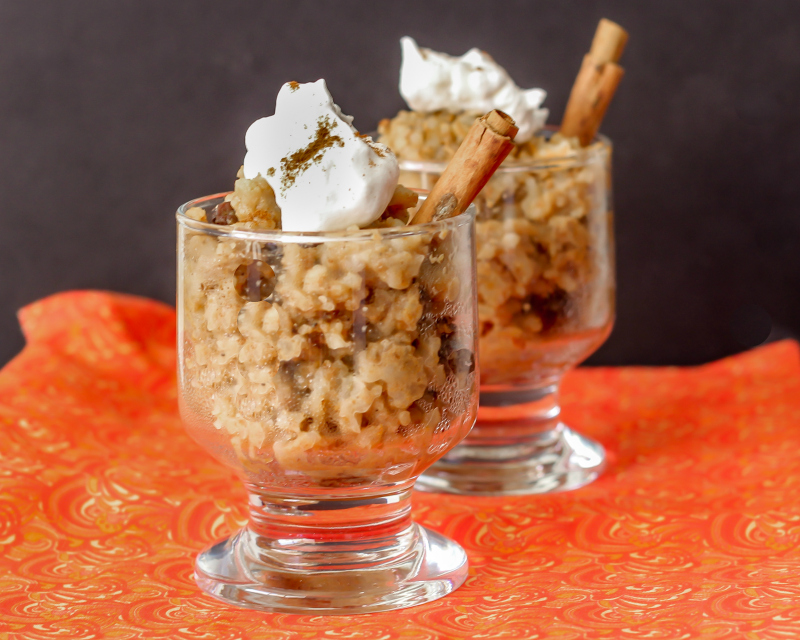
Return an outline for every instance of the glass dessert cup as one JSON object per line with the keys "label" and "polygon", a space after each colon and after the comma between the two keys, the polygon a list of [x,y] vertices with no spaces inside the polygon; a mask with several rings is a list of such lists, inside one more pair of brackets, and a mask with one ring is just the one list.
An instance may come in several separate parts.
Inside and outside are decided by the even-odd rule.
{"label": "glass dessert cup", "polygon": [[188,434],[220,461],[237,472],[248,490],[250,517],[247,527],[199,554],[194,577],[204,591],[228,603],[268,611],[350,614],[405,608],[440,598],[460,586],[467,575],[467,558],[460,545],[411,521],[411,491],[419,474],[466,436],[477,415],[478,383],[474,357],[477,347],[477,313],[474,296],[474,207],[458,217],[428,224],[332,233],[300,233],[249,230],[200,222],[185,213],[195,206],[210,212],[227,194],[218,194],[190,202],[178,209],[178,322],[180,410]]}
{"label": "glass dessert cup", "polygon": [[[419,489],[470,495],[524,495],[576,489],[596,479],[605,467],[605,452],[601,445],[571,429],[560,420],[559,385],[565,373],[588,357],[606,340],[613,326],[615,293],[611,189],[611,143],[600,136],[591,146],[564,154],[502,165],[475,201],[478,210],[476,232],[480,338],[480,404],[477,423],[465,441],[428,469],[416,484]],[[408,186],[431,189],[446,163],[401,161],[401,181]]]}

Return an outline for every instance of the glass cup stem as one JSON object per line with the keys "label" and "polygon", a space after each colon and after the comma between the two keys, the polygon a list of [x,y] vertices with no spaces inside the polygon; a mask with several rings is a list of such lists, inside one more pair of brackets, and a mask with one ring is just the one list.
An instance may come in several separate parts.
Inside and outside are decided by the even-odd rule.
{"label": "glass cup stem", "polygon": [[[261,551],[287,570],[306,568],[311,560],[317,570],[335,570],[351,564],[349,555],[353,553],[375,553],[376,562],[389,560],[407,551],[402,544],[412,529],[411,514],[411,483],[405,483],[400,487],[380,494],[316,498],[294,495],[287,497],[249,487],[250,520],[248,530],[260,539]],[[317,558],[321,545],[326,555]],[[366,567],[363,556],[360,563]]]}
{"label": "glass cup stem", "polygon": [[529,390],[509,390],[498,392],[488,390],[483,392],[479,412],[479,422],[470,434],[470,439],[479,442],[491,443],[496,446],[502,446],[503,442],[516,446],[524,442],[535,440],[537,435],[551,431],[557,426],[561,410],[559,400],[559,384],[555,383]]}

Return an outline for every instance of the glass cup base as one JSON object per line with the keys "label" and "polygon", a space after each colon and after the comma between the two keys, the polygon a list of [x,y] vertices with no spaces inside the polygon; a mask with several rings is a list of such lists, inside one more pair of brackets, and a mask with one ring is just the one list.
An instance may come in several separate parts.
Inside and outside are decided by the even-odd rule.
{"label": "glass cup base", "polygon": [[457,589],[467,577],[468,565],[467,556],[459,544],[413,522],[399,534],[373,539],[368,543],[301,539],[288,544],[286,540],[270,539],[247,528],[203,551],[196,560],[194,577],[201,589],[210,595],[229,604],[268,612],[335,614],[361,614],[407,608],[438,599]]}
{"label": "glass cup base", "polygon": [[433,465],[417,481],[415,488],[424,491],[476,496],[531,495],[573,490],[593,482],[605,468],[605,451],[602,445],[576,432],[560,422],[554,428],[539,433],[524,445],[462,444],[454,450],[458,457],[451,455]]}

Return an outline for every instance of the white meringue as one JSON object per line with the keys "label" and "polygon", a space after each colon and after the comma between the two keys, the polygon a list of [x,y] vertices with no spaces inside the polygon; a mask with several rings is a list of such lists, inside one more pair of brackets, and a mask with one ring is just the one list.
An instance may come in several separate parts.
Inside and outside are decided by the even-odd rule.
{"label": "white meringue", "polygon": [[445,110],[453,112],[472,111],[484,113],[498,108],[513,118],[520,129],[515,139],[519,143],[528,140],[545,124],[549,111],[541,106],[546,96],[546,91],[537,88],[524,90],[518,87],[503,68],[486,53],[475,47],[459,58],[420,47],[408,36],[401,38],[402,58],[400,77],[400,93],[412,110],[422,112]]}
{"label": "white meringue", "polygon": [[294,82],[284,84],[277,97],[275,115],[259,119],[250,126],[245,137],[247,152],[244,161],[244,176],[250,180],[261,174],[273,188],[281,213],[283,231],[339,231],[354,225],[366,226],[381,216],[391,198],[399,179],[399,168],[396,158],[388,148],[360,135],[352,125],[352,117],[344,115],[334,101],[322,79],[314,83],[301,84]]}

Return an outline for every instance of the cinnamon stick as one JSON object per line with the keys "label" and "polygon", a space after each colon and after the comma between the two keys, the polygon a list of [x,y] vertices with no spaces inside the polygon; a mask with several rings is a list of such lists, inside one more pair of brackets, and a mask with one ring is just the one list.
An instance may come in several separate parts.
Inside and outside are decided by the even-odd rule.
{"label": "cinnamon stick", "polygon": [[457,215],[463,212],[471,203],[513,148],[513,140],[518,131],[512,118],[498,110],[494,110],[475,121],[467,135],[426,199],[413,218],[413,224],[421,224]]}
{"label": "cinnamon stick", "polygon": [[628,39],[628,34],[621,26],[607,19],[601,19],[594,36],[590,51],[585,55],[579,72],[573,85],[561,127],[561,133],[568,137],[578,137],[581,145],[586,146],[594,139],[613,96],[625,72],[617,63],[621,56]]}

